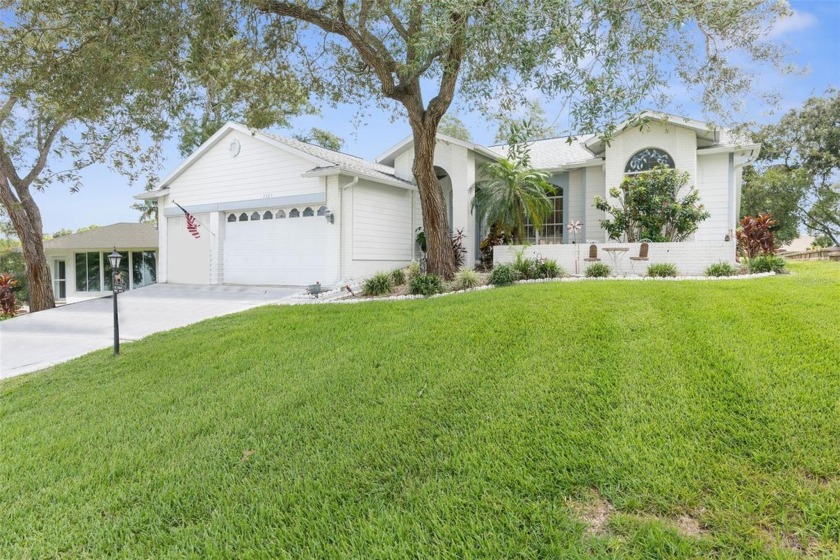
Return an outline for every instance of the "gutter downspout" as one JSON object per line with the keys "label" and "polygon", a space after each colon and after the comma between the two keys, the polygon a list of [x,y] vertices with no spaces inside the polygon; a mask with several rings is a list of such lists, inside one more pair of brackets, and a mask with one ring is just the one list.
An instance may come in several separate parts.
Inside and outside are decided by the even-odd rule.
{"label": "gutter downspout", "polygon": [[340,218],[340,261],[339,282],[343,284],[346,279],[344,276],[345,272],[345,263],[346,259],[344,241],[345,243],[345,217],[346,215],[344,201],[344,191],[356,185],[359,180],[359,176],[355,176],[349,183],[343,186],[339,185],[341,217]]}

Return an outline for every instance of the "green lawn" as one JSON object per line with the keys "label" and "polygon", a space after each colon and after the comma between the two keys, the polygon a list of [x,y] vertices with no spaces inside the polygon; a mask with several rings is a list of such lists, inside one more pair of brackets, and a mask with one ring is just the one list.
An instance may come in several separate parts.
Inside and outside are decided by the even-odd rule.
{"label": "green lawn", "polygon": [[121,358],[102,351],[49,370],[0,383],[0,558],[82,557],[403,558],[639,558],[840,556],[840,263],[795,264],[791,275],[732,282],[606,282],[533,284],[423,301],[262,308],[124,345]]}

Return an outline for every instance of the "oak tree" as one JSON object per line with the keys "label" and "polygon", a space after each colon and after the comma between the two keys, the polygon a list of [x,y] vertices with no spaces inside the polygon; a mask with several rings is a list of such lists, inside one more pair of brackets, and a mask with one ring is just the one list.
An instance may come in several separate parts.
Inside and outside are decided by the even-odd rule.
{"label": "oak tree", "polygon": [[517,108],[535,91],[549,99],[558,99],[568,107],[573,123],[580,131],[615,130],[610,126],[655,97],[660,102],[675,78],[685,85],[678,92],[695,91],[706,108],[719,113],[739,108],[738,100],[751,88],[754,77],[746,67],[758,61],[779,64],[781,51],[765,40],[767,22],[788,11],[785,3],[750,0],[742,2],[687,2],[683,0],[541,0],[523,1],[477,0],[252,0],[258,9],[269,17],[255,26],[266,38],[267,49],[284,42],[299,62],[297,69],[315,79],[312,91],[330,102],[378,103],[400,109],[411,127],[414,153],[413,174],[419,190],[430,271],[448,278],[455,272],[445,200],[434,170],[435,133],[456,95],[488,115]]}

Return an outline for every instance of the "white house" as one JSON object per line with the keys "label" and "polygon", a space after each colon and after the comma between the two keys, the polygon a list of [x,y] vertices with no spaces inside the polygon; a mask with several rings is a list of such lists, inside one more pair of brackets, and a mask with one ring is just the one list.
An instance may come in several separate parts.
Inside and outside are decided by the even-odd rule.
{"label": "white house", "polygon": [[[159,184],[158,188],[134,198],[157,199],[160,208],[158,282],[200,284],[306,285],[316,282],[331,286],[402,266],[417,256],[415,232],[422,224],[419,196],[412,175],[413,147],[411,138],[405,139],[372,162],[228,122]],[[644,128],[621,127],[608,144],[594,136],[540,140],[531,145],[532,165],[551,173],[551,182],[559,187],[552,216],[539,231],[530,231],[535,250],[566,263],[577,251],[565,226],[576,219],[585,224],[576,241],[608,242],[598,223],[604,216],[591,205],[595,195],[607,196],[608,188],[619,184],[627,171],[639,171],[656,161],[687,171],[711,217],[702,223],[691,241],[679,244],[659,244],[651,250],[652,262],[660,255],[685,260],[687,274],[718,260],[735,261],[734,235],[740,202],[741,166],[757,156],[759,145],[735,143],[726,132],[691,119],[651,113]],[[505,154],[505,146],[486,147],[439,134],[435,155],[436,171],[446,197],[451,227],[465,231],[468,264],[479,258],[478,245],[485,232],[470,210],[471,191],[483,164]],[[189,231],[185,209],[196,219],[196,227]],[[496,260],[510,258],[510,250],[501,249]]]}
{"label": "white house", "polygon": [[111,294],[111,271],[108,256],[115,248],[122,256],[119,271],[126,289],[134,289],[156,282],[158,233],[153,225],[141,223],[118,223],[44,241],[44,249],[50,270],[56,301],[60,303],[72,303]]}

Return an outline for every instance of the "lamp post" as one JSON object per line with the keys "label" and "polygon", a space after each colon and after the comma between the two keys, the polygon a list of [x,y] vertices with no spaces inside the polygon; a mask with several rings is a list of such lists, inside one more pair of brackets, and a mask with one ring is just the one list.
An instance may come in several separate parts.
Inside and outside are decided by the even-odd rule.
{"label": "lamp post", "polygon": [[119,355],[119,332],[118,309],[117,296],[118,292],[117,281],[117,273],[121,259],[121,255],[117,252],[115,246],[113,251],[108,257],[111,265],[112,273],[113,308],[114,330],[114,356]]}

